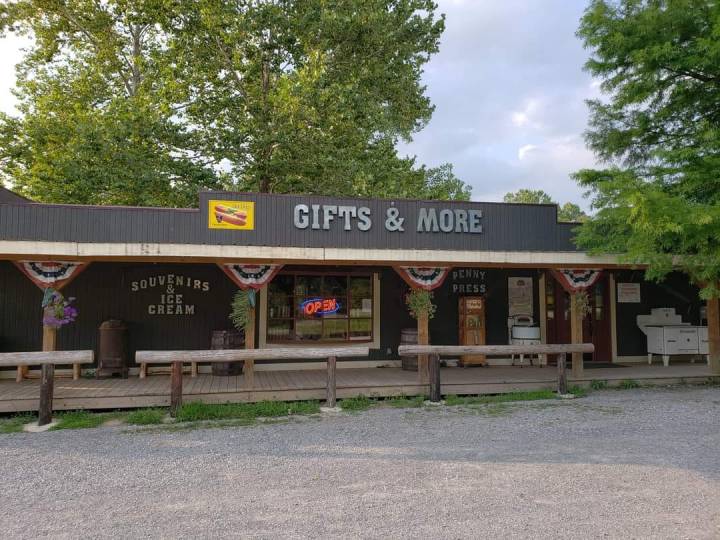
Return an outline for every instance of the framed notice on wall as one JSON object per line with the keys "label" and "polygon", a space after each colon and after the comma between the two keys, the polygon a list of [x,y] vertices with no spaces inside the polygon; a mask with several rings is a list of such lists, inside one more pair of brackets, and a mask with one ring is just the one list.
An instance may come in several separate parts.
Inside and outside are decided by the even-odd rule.
{"label": "framed notice on wall", "polygon": [[533,281],[531,277],[508,277],[508,290],[509,316],[520,315],[527,315],[532,316],[534,311],[533,294]]}
{"label": "framed notice on wall", "polygon": [[641,292],[640,283],[617,283],[617,303],[641,303]]}

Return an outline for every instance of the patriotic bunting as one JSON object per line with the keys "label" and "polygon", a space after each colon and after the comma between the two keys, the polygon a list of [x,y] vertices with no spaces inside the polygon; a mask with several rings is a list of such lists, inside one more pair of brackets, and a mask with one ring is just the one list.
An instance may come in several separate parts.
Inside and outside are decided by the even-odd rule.
{"label": "patriotic bunting", "polygon": [[272,280],[272,279],[282,267],[282,265],[252,265],[232,263],[218,264],[222,269],[234,283],[243,290],[252,289],[257,290],[261,289]]}
{"label": "patriotic bunting", "polygon": [[602,270],[598,269],[560,269],[556,270],[551,270],[554,276],[568,293],[573,293],[586,290],[594,285],[602,275]]}
{"label": "patriotic bunting", "polygon": [[89,263],[53,261],[21,261],[15,263],[19,270],[41,289],[46,289],[51,288],[59,290],[71,281],[83,270],[87,267]]}
{"label": "patriotic bunting", "polygon": [[394,268],[403,279],[413,288],[421,288],[429,291],[439,287],[443,283],[449,272],[450,267],[407,267],[399,266]]}

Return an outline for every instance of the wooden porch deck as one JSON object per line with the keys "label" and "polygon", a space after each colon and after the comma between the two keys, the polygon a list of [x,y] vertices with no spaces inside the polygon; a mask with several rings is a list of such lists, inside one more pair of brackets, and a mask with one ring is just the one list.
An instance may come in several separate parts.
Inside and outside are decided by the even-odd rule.
{"label": "wooden porch deck", "polygon": [[[183,382],[184,402],[199,401],[211,403],[277,400],[324,399],[326,371],[322,370],[293,370],[289,371],[256,371],[255,376],[255,388],[251,391],[245,390],[243,376],[223,377],[201,374],[194,378],[185,375]],[[54,410],[128,408],[169,405],[170,375],[156,375],[141,379],[136,377],[125,379],[85,379],[75,380],[59,378],[55,381]],[[555,368],[495,366],[487,368],[441,368],[442,393],[460,395],[554,388],[556,384]],[[337,370],[337,398],[362,395],[376,397],[428,394],[427,386],[418,385],[416,373],[394,368],[343,368]],[[588,385],[592,380],[607,380],[610,385],[617,385],[623,380],[632,379],[647,384],[701,383],[712,375],[706,364],[677,363],[666,368],[660,365],[633,364],[625,367],[586,369],[584,377],[579,380],[571,380],[572,384]],[[0,413],[37,410],[39,398],[39,381],[30,379],[19,383],[9,380],[0,380]]]}

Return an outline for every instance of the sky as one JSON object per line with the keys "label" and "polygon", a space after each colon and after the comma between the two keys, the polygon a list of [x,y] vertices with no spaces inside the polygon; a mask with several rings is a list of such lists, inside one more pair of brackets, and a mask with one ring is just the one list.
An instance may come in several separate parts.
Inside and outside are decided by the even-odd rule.
{"label": "sky", "polygon": [[[423,78],[427,93],[436,107],[432,120],[409,144],[402,143],[399,148],[401,155],[416,155],[418,162],[433,166],[448,162],[453,164],[456,175],[472,187],[472,200],[499,201],[508,192],[523,188],[546,190],[557,202],[575,202],[588,209],[581,190],[569,176],[573,171],[596,164],[592,154],[585,146],[583,136],[588,117],[585,100],[599,96],[598,84],[581,68],[589,55],[574,34],[588,0],[438,0],[439,11],[446,14],[446,29],[438,52],[427,65]],[[21,48],[26,42],[10,35],[0,41],[0,110],[14,113],[14,99],[10,91],[15,82],[14,65],[21,57]]]}

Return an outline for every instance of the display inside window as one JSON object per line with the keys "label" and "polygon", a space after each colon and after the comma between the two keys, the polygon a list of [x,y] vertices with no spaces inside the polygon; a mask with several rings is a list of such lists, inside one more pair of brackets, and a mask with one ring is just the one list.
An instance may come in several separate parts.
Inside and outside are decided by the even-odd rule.
{"label": "display inside window", "polygon": [[320,275],[284,274],[275,277],[268,287],[268,313],[267,342],[297,342],[318,341],[323,342],[372,341],[373,292],[371,275]]}

